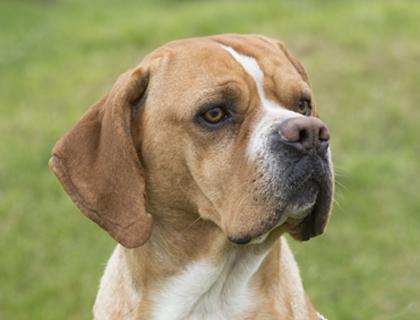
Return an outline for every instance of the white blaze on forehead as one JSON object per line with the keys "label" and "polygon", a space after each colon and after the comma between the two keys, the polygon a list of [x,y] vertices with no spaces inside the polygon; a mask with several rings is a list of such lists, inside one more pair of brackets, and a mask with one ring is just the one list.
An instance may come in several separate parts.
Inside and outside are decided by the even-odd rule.
{"label": "white blaze on forehead", "polygon": [[275,123],[280,123],[286,119],[303,116],[301,114],[289,110],[274,102],[269,100],[266,96],[263,85],[264,83],[264,75],[255,58],[240,54],[229,46],[221,45],[244,69],[253,79],[255,82],[257,90],[263,110],[263,114],[260,120],[256,124],[253,131],[248,148],[248,154],[251,159],[254,159],[260,152],[264,152],[264,145],[271,126]]}
{"label": "white blaze on forehead", "polygon": [[255,81],[257,88],[258,93],[263,103],[267,100],[265,94],[263,87],[264,75],[255,58],[254,58],[237,53],[233,48],[226,46],[221,46],[230,53],[235,60],[241,64],[246,71]]}

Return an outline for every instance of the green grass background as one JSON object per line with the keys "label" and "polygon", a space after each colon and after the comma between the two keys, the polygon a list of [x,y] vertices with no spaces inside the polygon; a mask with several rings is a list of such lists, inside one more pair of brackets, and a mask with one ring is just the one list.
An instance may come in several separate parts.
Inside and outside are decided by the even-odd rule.
{"label": "green grass background", "polygon": [[420,315],[420,86],[420,1],[209,1],[22,1],[0,0],[0,319],[88,319],[102,271],[115,243],[101,230],[82,216],[64,193],[47,165],[51,148],[57,139],[74,124],[88,107],[109,90],[118,75],[139,62],[145,53],[170,40],[193,36],[231,32],[263,34],[284,40],[293,53],[304,63],[311,77],[321,115],[332,131],[333,154],[338,175],[337,200],[333,216],[326,234],[307,243],[292,242],[307,290],[317,308],[331,319],[419,319]]}

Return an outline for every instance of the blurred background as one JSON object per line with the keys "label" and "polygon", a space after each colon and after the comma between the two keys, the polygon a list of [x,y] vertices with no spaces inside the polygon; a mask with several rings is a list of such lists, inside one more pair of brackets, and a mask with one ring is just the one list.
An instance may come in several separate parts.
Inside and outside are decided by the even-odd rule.
{"label": "blurred background", "polygon": [[283,40],[291,51],[305,66],[310,76],[321,116],[332,130],[333,156],[338,177],[335,208],[327,233],[304,244],[290,241],[300,266],[305,287],[316,307],[330,319],[419,319],[420,313],[420,120],[420,1],[304,1],[127,1],[70,0],[66,1],[0,1],[0,319],[88,319],[102,272],[115,244],[104,232],[81,215],[61,188],[47,165],[52,146],[80,117],[88,108],[110,89],[119,74],[141,61],[143,55],[168,41],[180,38],[222,33],[259,33]]}

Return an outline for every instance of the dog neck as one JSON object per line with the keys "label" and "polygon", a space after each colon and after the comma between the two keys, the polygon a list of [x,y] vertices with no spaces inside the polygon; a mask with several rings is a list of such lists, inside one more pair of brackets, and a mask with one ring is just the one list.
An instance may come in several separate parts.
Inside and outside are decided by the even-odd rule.
{"label": "dog neck", "polygon": [[[253,309],[257,310],[256,304],[272,304],[274,300],[284,301],[285,305],[278,308],[290,313],[294,305],[306,304],[296,265],[285,240],[275,242],[269,245],[259,245],[239,246],[230,243],[220,229],[213,223],[192,217],[184,219],[171,219],[176,216],[173,210],[165,216],[156,220],[152,236],[144,246],[136,249],[128,249],[118,246],[113,256],[118,254],[119,269],[125,271],[124,279],[115,282],[123,282],[125,286],[131,286],[124,291],[133,293],[123,301],[129,304],[128,309],[137,309],[137,314],[148,315],[146,319],[207,319],[210,314],[212,319],[243,319],[243,314],[252,314]],[[279,286],[286,288],[298,288],[291,292],[277,292]],[[297,318],[306,319],[306,317],[298,314]],[[180,220],[188,222],[179,223]]]}
{"label": "dog neck", "polygon": [[253,288],[254,276],[262,263],[265,255],[237,248],[232,248],[216,261],[209,259],[200,259],[191,261],[175,274],[166,279],[153,296],[153,304],[152,313],[155,319],[206,319],[210,316],[214,319],[231,319],[236,315],[248,309],[249,305],[252,305],[252,300],[255,296]]}

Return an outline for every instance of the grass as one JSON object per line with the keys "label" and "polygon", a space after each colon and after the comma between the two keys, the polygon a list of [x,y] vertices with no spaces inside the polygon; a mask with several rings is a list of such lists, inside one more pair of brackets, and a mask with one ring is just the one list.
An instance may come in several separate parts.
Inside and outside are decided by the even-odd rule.
{"label": "grass", "polygon": [[420,43],[418,38],[420,3],[415,1],[232,1],[63,1],[0,1],[0,315],[0,319],[89,319],[100,275],[115,243],[105,233],[79,214],[47,167],[50,151],[54,143],[92,103],[109,90],[117,75],[140,61],[143,54],[170,40],[193,36],[228,32],[259,33],[282,39],[307,68],[311,77],[321,114],[333,133],[333,153],[338,175],[337,202],[327,233],[307,243],[292,242],[307,290],[317,308],[331,319],[416,319],[420,313],[420,142],[420,116],[418,83],[420,71]]}

